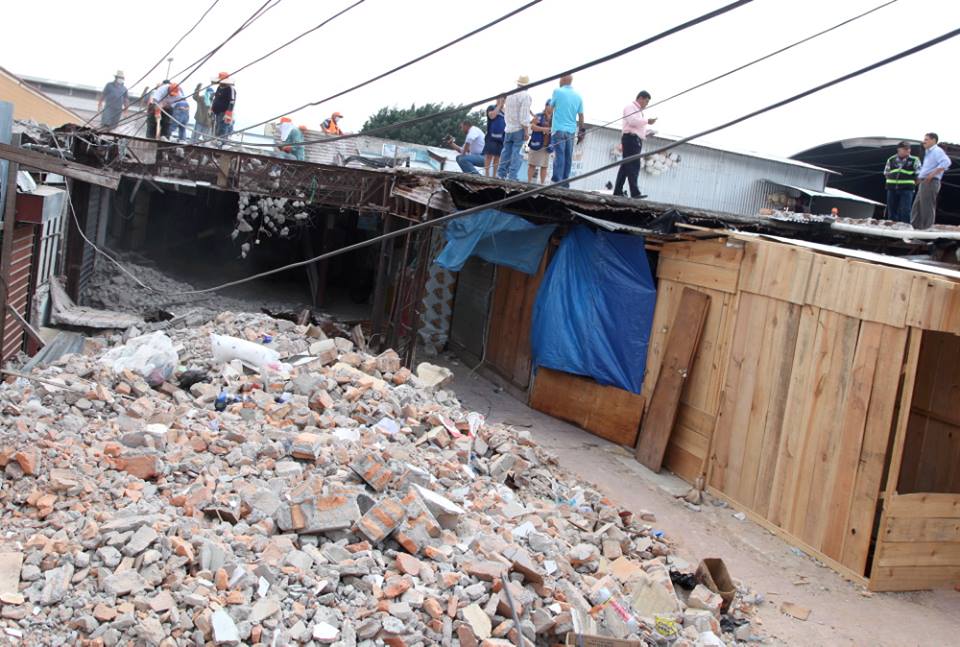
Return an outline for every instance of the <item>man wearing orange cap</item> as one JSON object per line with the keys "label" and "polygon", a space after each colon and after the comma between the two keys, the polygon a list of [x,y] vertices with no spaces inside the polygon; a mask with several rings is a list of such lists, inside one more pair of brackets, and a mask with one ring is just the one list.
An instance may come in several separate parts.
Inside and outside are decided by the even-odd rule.
{"label": "man wearing orange cap", "polygon": [[290,133],[293,128],[292,120],[288,117],[282,117],[280,120],[278,129],[279,133],[279,137],[280,141],[285,141],[287,137]]}
{"label": "man wearing orange cap", "polygon": [[215,130],[215,136],[223,138],[229,137],[233,129],[233,113],[237,96],[232,80],[226,72],[221,72],[218,76],[218,86],[211,107],[211,112],[214,118]]}
{"label": "man wearing orange cap", "polygon": [[337,122],[342,118],[342,114],[338,112],[334,112],[330,118],[323,121],[322,124],[322,128],[323,132],[329,135],[338,136],[343,134]]}
{"label": "man wearing orange cap", "polygon": [[148,99],[147,110],[147,138],[169,137],[171,124],[170,117],[170,110],[172,106],[179,98],[179,85],[168,80],[164,80],[162,84],[155,89]]}

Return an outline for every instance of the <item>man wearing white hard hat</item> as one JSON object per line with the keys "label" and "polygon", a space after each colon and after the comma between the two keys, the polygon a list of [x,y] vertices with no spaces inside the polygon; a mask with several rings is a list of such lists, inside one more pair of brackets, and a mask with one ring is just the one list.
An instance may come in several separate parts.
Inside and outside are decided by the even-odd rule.
{"label": "man wearing white hard hat", "polygon": [[104,128],[111,129],[117,126],[122,116],[123,111],[129,107],[129,99],[123,71],[117,71],[114,80],[105,85],[98,102],[98,110],[101,114],[101,123]]}

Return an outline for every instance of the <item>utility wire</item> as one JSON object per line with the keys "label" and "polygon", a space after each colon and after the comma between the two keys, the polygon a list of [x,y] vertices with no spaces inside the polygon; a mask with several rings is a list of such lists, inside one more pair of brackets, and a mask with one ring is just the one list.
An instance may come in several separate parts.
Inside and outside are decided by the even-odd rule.
{"label": "utility wire", "polygon": [[489,209],[507,206],[518,201],[533,197],[553,188],[562,188],[568,183],[596,175],[624,164],[655,155],[731,127],[867,73],[918,53],[960,35],[960,28],[958,28],[886,58],[784,99],[693,135],[688,136],[654,150],[626,157],[560,182],[539,186],[513,195],[415,224],[300,261],[208,288],[168,293],[152,290],[157,293],[173,296],[187,296],[211,293],[324,260],[429,227]]}
{"label": "utility wire", "polygon": [[306,108],[319,105],[340,97],[378,81],[430,57],[478,34],[540,3],[543,0],[533,0],[479,27],[414,58],[353,86],[321,99],[306,103],[292,110],[240,130],[236,133],[244,132],[271,122],[275,119],[298,112]]}
{"label": "utility wire", "polygon": [[[182,42],[187,37],[198,27],[212,10],[218,4],[219,0],[214,0],[212,3],[194,24],[174,44],[151,68],[138,79],[130,85],[136,87],[160,65]],[[88,119],[82,126],[87,128],[91,122],[104,112],[100,110]]]}
{"label": "utility wire", "polygon": [[[174,78],[186,73],[180,83],[181,85],[217,52],[231,40],[280,3],[283,0],[272,0],[267,0],[232,33],[212,50],[189,64],[181,70],[170,76]],[[136,120],[146,118],[146,111],[131,114],[120,120],[117,125],[129,123]],[[147,96],[162,85],[157,84],[148,90]],[[102,128],[97,131],[109,130],[106,128]]]}
{"label": "utility wire", "polygon": [[[389,131],[397,128],[416,124],[446,116],[458,114],[472,106],[488,103],[502,96],[508,96],[558,79],[567,74],[573,74],[610,61],[623,56],[636,50],[751,3],[754,0],[738,0],[706,13],[621,49],[591,61],[535,81],[525,86],[518,87],[484,98],[469,102],[457,107],[369,130],[363,133],[357,133],[304,141],[298,145],[307,145],[332,142]],[[268,123],[289,113],[285,112],[277,116],[237,131],[237,134]],[[277,143],[247,143],[246,146],[277,147]],[[424,57],[419,57],[399,66],[392,71],[403,69]]]}

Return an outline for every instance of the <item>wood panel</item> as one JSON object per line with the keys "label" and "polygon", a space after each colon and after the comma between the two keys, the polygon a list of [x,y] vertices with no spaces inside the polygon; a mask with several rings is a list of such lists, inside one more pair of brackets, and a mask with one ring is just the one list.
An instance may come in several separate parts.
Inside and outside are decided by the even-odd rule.
{"label": "wood panel", "polygon": [[913,274],[906,324],[908,325],[930,330],[960,334],[960,283],[937,278],[927,275]]}
{"label": "wood panel", "polygon": [[747,242],[744,258],[739,277],[739,290],[770,297],[800,305],[806,303],[807,286],[815,254],[809,250],[788,245],[759,240]]}
{"label": "wood panel", "polygon": [[[691,483],[706,472],[708,450],[699,453],[699,448],[708,447],[713,433],[725,366],[735,320],[737,295],[703,288],[693,288],[711,297],[706,319],[687,382],[681,395],[681,405],[676,423],[672,431],[663,466]],[[684,285],[661,277],[658,284],[657,303],[649,341],[643,393],[648,403],[658,376],[668,336],[673,324]],[[694,417],[685,414],[699,412]]]}
{"label": "wood panel", "polygon": [[616,387],[601,385],[589,378],[540,367],[537,370],[532,389],[530,406],[537,410],[570,422],[598,436],[619,444],[633,447],[636,441],[644,403],[644,397]]}
{"label": "wood panel", "polygon": [[905,327],[914,274],[895,268],[819,254],[812,263],[806,298],[807,303],[861,320],[878,322],[897,327]]}
{"label": "wood panel", "polygon": [[658,266],[658,276],[662,278],[692,286],[696,286],[731,293],[736,293],[739,273],[739,269],[734,267],[719,267],[702,263],[689,262],[673,258],[667,257],[660,259]]}
{"label": "wood panel", "polygon": [[878,539],[874,566],[871,572],[870,585],[871,590],[911,590],[936,587],[949,587],[960,583],[960,494],[933,494],[915,493],[903,495],[894,495],[886,501]]}
{"label": "wood panel", "polygon": [[820,553],[864,575],[891,430],[907,331],[849,317],[834,312],[743,292],[741,299],[721,405],[713,438],[709,483],[743,507],[761,516]]}
{"label": "wood panel", "polygon": [[660,259],[668,258],[732,269],[740,268],[744,253],[744,244],[739,241],[728,242],[728,238],[717,238],[708,240],[694,241],[686,241],[664,244],[660,252]]}
{"label": "wood panel", "polygon": [[530,339],[533,306],[547,263],[547,252],[545,252],[537,274],[532,276],[504,266],[497,266],[494,290],[491,306],[489,328],[487,333],[485,361],[500,375],[519,388],[526,389],[530,383],[531,352]]}
{"label": "wood panel", "polygon": [[692,367],[694,357],[706,317],[710,298],[701,292],[686,287],[682,294],[673,327],[667,342],[663,361],[651,399],[649,408],[644,418],[636,450],[636,459],[655,472],[660,470],[676,417],[683,388]]}

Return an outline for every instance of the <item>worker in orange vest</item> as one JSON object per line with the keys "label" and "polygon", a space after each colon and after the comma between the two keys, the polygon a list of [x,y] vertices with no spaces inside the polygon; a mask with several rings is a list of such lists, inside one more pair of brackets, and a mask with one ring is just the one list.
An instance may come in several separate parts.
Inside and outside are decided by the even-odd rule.
{"label": "worker in orange vest", "polygon": [[337,122],[342,118],[342,114],[338,112],[334,112],[330,118],[323,121],[321,125],[324,133],[330,135],[338,136],[343,134]]}

